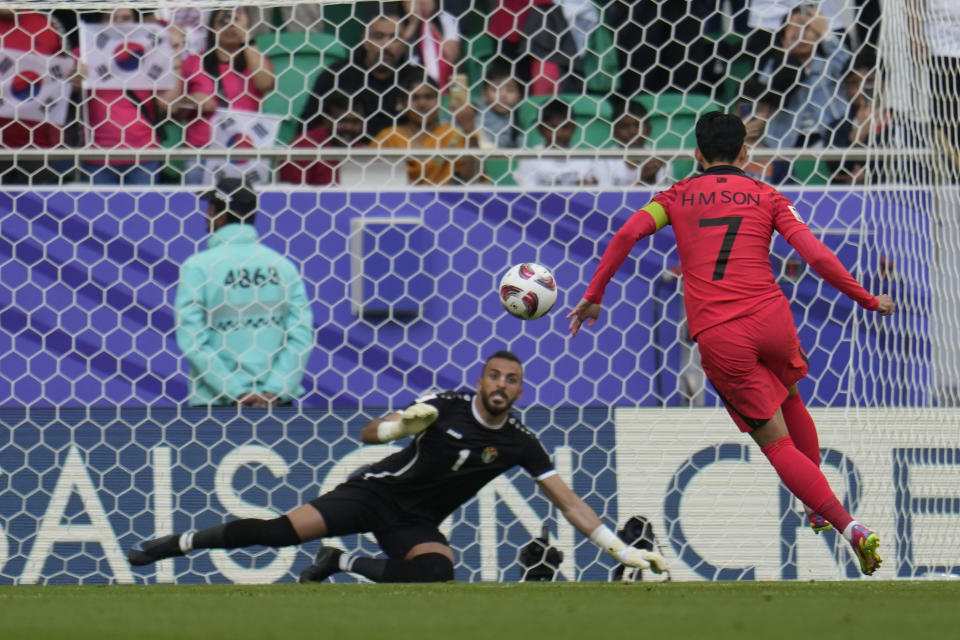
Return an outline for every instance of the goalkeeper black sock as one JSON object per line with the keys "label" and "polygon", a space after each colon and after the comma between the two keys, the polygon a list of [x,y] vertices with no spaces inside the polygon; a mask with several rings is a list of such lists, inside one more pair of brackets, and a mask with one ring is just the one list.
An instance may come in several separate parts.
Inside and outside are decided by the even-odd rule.
{"label": "goalkeeper black sock", "polygon": [[377,582],[394,583],[436,582],[453,580],[453,564],[445,555],[434,553],[430,553],[417,556],[410,560],[396,559],[378,559],[344,554],[340,556],[339,563],[341,570],[357,573]]}
{"label": "goalkeeper black sock", "polygon": [[386,570],[387,564],[391,560],[371,558],[344,553],[339,557],[339,568],[343,571],[347,571],[359,574],[376,582],[384,582],[384,574]]}
{"label": "goalkeeper black sock", "polygon": [[195,532],[182,533],[179,541],[181,549],[185,552],[194,549],[216,548],[229,549],[258,545],[277,547],[295,545],[301,542],[288,517],[284,515],[271,520],[253,519],[254,518],[236,520]]}

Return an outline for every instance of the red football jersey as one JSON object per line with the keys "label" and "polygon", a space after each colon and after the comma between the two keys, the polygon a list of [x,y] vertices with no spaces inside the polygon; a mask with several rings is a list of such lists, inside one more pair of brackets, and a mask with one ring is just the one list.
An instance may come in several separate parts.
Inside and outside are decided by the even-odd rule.
{"label": "red football jersey", "polygon": [[[684,280],[684,297],[689,330],[693,337],[705,329],[752,313],[784,295],[774,277],[769,258],[773,232],[778,231],[821,276],[863,306],[876,309],[877,299],[864,290],[840,263],[829,249],[813,236],[789,200],[773,187],[751,178],[732,166],[720,166],[679,182],[654,197],[652,201],[660,206],[674,229]],[[651,204],[636,213],[613,238],[585,296],[589,301],[600,302],[605,286],[636,241],[660,227],[650,210]]]}

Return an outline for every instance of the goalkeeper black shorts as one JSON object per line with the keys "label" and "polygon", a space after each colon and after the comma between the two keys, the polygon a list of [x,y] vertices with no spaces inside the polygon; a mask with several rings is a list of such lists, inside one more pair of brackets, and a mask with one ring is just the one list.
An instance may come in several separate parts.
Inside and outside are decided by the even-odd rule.
{"label": "goalkeeper black shorts", "polygon": [[385,554],[392,558],[404,558],[410,549],[421,543],[434,542],[449,545],[447,538],[439,531],[436,521],[403,511],[385,496],[375,490],[364,485],[363,481],[349,481],[310,502],[322,515],[328,529],[327,538],[359,533],[372,533]]}

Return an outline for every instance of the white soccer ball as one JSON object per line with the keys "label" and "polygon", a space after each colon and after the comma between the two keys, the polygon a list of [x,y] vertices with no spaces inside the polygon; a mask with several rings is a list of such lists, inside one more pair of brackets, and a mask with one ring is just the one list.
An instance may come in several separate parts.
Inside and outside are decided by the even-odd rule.
{"label": "white soccer ball", "polygon": [[541,317],[551,310],[557,299],[557,288],[555,280],[550,270],[540,264],[528,262],[513,266],[501,278],[499,289],[500,301],[510,314],[524,320],[533,320]]}

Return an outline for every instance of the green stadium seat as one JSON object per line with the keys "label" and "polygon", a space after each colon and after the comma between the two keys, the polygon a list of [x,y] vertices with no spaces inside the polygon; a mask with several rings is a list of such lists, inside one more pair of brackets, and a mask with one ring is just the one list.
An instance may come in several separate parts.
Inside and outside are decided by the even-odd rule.
{"label": "green stadium seat", "polygon": [[[571,105],[571,118],[579,125],[572,144],[576,147],[601,148],[608,146],[611,140],[611,119],[613,115],[612,106],[606,101],[592,96],[581,94],[560,94],[557,98]],[[537,130],[540,106],[554,98],[551,96],[535,96],[524,101],[518,106],[517,117],[517,126],[526,133],[526,146],[533,147],[544,142]]]}
{"label": "green stadium seat", "polygon": [[515,169],[515,162],[505,158],[490,158],[485,161],[484,173],[490,183],[497,186],[515,186],[516,184],[513,174]]}
{"label": "green stadium seat", "polygon": [[494,56],[497,50],[497,41],[487,33],[481,33],[464,39],[462,51],[465,58],[465,68],[471,91],[471,98],[478,101],[481,97],[487,60]]}
{"label": "green stadium seat", "polygon": [[639,102],[652,114],[657,113],[669,115],[697,115],[713,109],[722,109],[710,97],[699,93],[675,92],[664,92],[658,94],[637,96],[635,100]]}
{"label": "green stadium seat", "polygon": [[[692,150],[696,145],[694,128],[697,119],[702,113],[721,108],[707,96],[695,93],[675,92],[665,92],[659,94],[638,96],[635,100],[641,103],[648,111],[648,122],[651,128],[650,138],[654,149],[684,148]],[[687,158],[672,161],[672,173],[677,180],[687,177],[696,171],[692,156]]]}
{"label": "green stadium seat", "polygon": [[609,94],[616,89],[620,66],[613,33],[606,25],[601,24],[590,33],[584,58],[584,71],[588,92],[600,94]]}
{"label": "green stadium seat", "polygon": [[342,3],[325,3],[322,11],[325,30],[329,29],[329,33],[336,33],[338,41],[351,50],[363,41],[366,27],[355,15],[356,10],[355,3],[349,2]]}
{"label": "green stadium seat", "polygon": [[[600,121],[592,118],[588,119],[574,117],[573,121],[578,125],[573,137],[572,144],[574,148],[605,148],[610,146],[612,141],[612,126],[607,122]],[[535,128],[528,131],[525,140],[525,145],[531,148],[536,147],[544,143],[544,139]]]}
{"label": "green stadium seat", "polygon": [[749,56],[739,56],[727,65],[727,74],[722,84],[720,93],[722,101],[729,107],[732,107],[741,94],[742,87],[754,70],[754,64],[752,60]]}
{"label": "green stadium seat", "polygon": [[791,176],[798,184],[813,186],[821,186],[829,184],[829,178],[830,172],[826,164],[814,159],[797,159],[793,164],[791,171]]}
{"label": "green stadium seat", "polygon": [[308,97],[308,93],[320,71],[337,61],[345,59],[350,52],[334,35],[323,33],[297,33],[279,32],[263,34],[256,39],[257,45],[273,63],[276,76],[276,88],[264,101],[262,107],[264,112],[280,115],[287,118],[281,126],[279,137],[281,142],[290,142],[299,130],[298,117]]}
{"label": "green stadium seat", "polygon": [[[571,106],[571,116],[575,119],[582,120],[601,119],[609,123],[613,115],[612,106],[603,99],[583,94],[558,94],[557,98],[563,101]],[[517,108],[517,124],[521,130],[526,131],[536,128],[539,118],[540,107],[545,103],[553,99],[553,96],[534,96],[522,102]]]}
{"label": "green stadium seat", "polygon": [[[185,133],[185,127],[179,122],[168,120],[162,125],[163,135],[162,147],[167,148],[177,148],[183,146]],[[177,181],[181,179],[184,161],[180,159],[169,160],[163,164],[162,171],[165,174],[172,180]]]}

